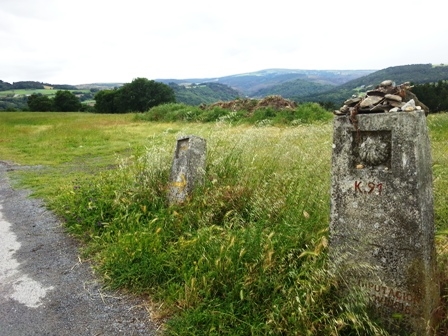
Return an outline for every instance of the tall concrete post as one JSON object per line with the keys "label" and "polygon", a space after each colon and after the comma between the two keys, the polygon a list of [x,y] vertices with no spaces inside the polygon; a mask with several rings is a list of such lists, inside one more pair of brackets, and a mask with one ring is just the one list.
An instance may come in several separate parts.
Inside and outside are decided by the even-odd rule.
{"label": "tall concrete post", "polygon": [[340,273],[349,284],[363,288],[368,294],[371,308],[393,335],[433,335],[434,313],[439,304],[439,287],[436,272],[436,260],[434,240],[434,225],[431,156],[431,150],[424,112],[410,112],[367,114],[358,115],[357,130],[346,116],[335,117],[332,163],[330,242],[330,255]]}
{"label": "tall concrete post", "polygon": [[172,167],[170,177],[170,183],[168,197],[170,204],[176,204],[185,202],[196,186],[202,184],[205,172],[206,154],[206,140],[193,135],[189,136],[184,136],[179,138],[176,143]]}

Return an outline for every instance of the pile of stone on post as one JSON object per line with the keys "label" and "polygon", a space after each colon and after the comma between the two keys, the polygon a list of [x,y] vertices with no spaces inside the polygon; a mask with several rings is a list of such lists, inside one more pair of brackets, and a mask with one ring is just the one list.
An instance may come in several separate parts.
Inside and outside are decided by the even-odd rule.
{"label": "pile of stone on post", "polygon": [[410,91],[412,87],[409,82],[404,83],[400,85],[396,85],[392,80],[385,80],[378,85],[374,90],[367,91],[364,97],[362,97],[355,95],[345,101],[343,106],[339,110],[335,110],[334,114],[339,115],[343,115],[347,114],[353,116],[359,113],[367,113],[371,112],[375,113],[390,112],[410,112],[418,110],[424,110],[426,115],[429,113],[429,108],[418,100],[415,94]]}

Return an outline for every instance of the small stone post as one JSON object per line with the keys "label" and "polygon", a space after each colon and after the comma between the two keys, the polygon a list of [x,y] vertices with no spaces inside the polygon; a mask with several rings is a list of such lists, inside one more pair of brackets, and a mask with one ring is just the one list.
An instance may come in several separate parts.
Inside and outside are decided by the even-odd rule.
{"label": "small stone post", "polygon": [[184,136],[177,139],[170,178],[170,183],[168,197],[170,204],[177,204],[185,202],[187,198],[192,192],[194,188],[202,183],[205,172],[206,150],[206,143],[205,139],[192,135],[188,136]]}
{"label": "small stone post", "polygon": [[332,164],[330,242],[330,254],[332,261],[348,285],[348,289],[357,287],[365,290],[369,298],[369,303],[375,314],[393,335],[433,335],[434,313],[439,304],[439,288],[436,273],[436,259],[434,241],[434,226],[431,157],[430,145],[424,112],[373,113],[357,115],[357,130],[347,116],[335,117]]}

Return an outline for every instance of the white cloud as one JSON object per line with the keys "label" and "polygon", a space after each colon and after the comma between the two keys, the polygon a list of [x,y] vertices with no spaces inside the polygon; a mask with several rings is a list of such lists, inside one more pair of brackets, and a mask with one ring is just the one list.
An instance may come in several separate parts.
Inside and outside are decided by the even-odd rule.
{"label": "white cloud", "polygon": [[286,0],[272,2],[245,0],[230,0],[218,3],[202,0],[153,2],[134,0],[80,0],[73,2],[58,0],[0,0],[0,38],[2,42],[0,57],[0,79],[7,81],[36,80],[53,83],[128,82],[136,77],[159,78],[182,78],[223,76],[271,68],[320,69],[380,69],[390,66],[417,63],[448,63],[448,47],[443,41],[448,32],[438,0],[419,2],[414,0],[392,2],[384,0],[369,3],[350,0],[332,1],[315,0],[303,4]]}

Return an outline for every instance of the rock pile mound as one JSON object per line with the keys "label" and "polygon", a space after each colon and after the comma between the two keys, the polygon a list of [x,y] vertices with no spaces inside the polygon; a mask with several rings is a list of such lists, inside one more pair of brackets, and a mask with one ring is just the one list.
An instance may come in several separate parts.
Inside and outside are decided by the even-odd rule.
{"label": "rock pile mound", "polygon": [[278,95],[272,95],[264,98],[259,101],[258,102],[256,108],[268,107],[277,110],[289,109],[293,109],[297,107],[297,104],[293,101],[284,98]]}
{"label": "rock pile mound", "polygon": [[392,80],[385,80],[378,85],[374,90],[367,91],[364,97],[360,97],[355,95],[345,101],[343,106],[339,110],[335,110],[334,114],[339,115],[343,115],[347,114],[353,116],[359,113],[373,113],[396,112],[409,112],[417,110],[424,110],[426,115],[429,113],[429,108],[418,100],[418,98],[409,90],[413,87],[407,82],[397,86]]}
{"label": "rock pile mound", "polygon": [[264,98],[260,100],[254,99],[237,99],[232,101],[222,102],[218,102],[208,105],[201,105],[200,107],[203,109],[211,109],[215,107],[218,107],[233,111],[245,110],[250,113],[260,108],[271,108],[277,111],[287,109],[295,109],[298,105],[293,101],[284,98],[278,95],[272,95]]}

